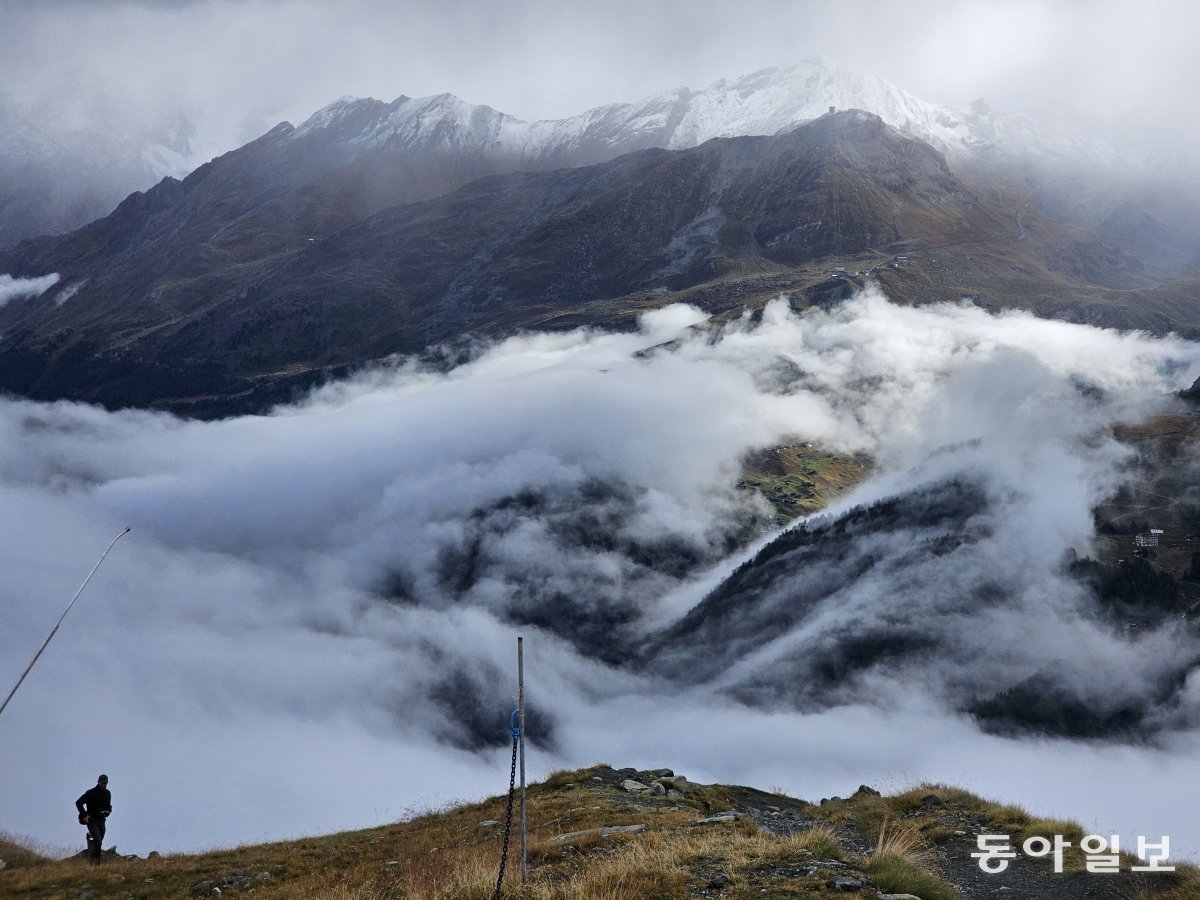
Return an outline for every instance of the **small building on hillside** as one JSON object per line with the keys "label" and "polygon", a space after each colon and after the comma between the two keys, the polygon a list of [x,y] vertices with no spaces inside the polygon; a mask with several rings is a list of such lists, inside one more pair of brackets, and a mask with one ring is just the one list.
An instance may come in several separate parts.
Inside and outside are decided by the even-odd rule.
{"label": "small building on hillside", "polygon": [[1134,545],[1139,548],[1159,547],[1159,536],[1163,532],[1158,529],[1153,529],[1149,532],[1141,533],[1135,536]]}

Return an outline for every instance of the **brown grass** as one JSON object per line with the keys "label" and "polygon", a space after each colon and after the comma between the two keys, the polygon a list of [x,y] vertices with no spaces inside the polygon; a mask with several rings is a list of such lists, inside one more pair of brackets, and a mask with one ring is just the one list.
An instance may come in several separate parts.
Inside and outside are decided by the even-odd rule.
{"label": "brown grass", "polygon": [[[953,900],[957,895],[935,872],[923,828],[931,828],[940,814],[937,806],[921,815],[921,797],[930,792],[979,812],[979,820],[1009,823],[1027,829],[1060,828],[1067,823],[1034,819],[1016,808],[993,804],[957,789],[925,785],[891,798],[862,797],[799,810],[827,822],[787,836],[766,833],[746,819],[703,827],[694,823],[703,815],[737,806],[745,789],[698,785],[680,809],[675,801],[635,798],[591,779],[600,769],[553,773],[545,783],[529,786],[529,880],[520,885],[517,841],[511,848],[504,896],[510,900],[614,900],[628,898],[685,898],[704,888],[716,872],[729,879],[721,895],[732,900],[761,895],[833,900],[825,882],[834,870],[821,861],[838,860],[869,873],[875,885],[935,900]],[[30,865],[0,870],[0,897],[39,900],[76,896],[83,884],[91,884],[96,899],[149,900],[190,896],[194,884],[238,872],[267,875],[252,882],[255,900],[488,900],[494,889],[501,844],[498,827],[478,827],[482,821],[503,819],[504,797],[499,796],[382,827],[327,836],[154,860],[122,860],[96,868],[77,860],[55,861],[31,853]],[[867,860],[846,852],[839,836],[882,814],[875,851]],[[604,838],[593,833],[565,845],[552,839],[561,833],[636,823],[647,825],[645,833]],[[1196,872],[1189,869],[1162,900],[1195,900]],[[779,874],[812,866],[819,870],[806,876]],[[896,816],[915,814],[900,824]]]}
{"label": "brown grass", "polygon": [[4,861],[7,868],[12,869],[42,865],[52,862],[55,857],[62,856],[51,849],[40,845],[36,842],[4,831],[0,831],[0,860]]}
{"label": "brown grass", "polygon": [[893,822],[886,822],[879,832],[874,853],[874,858],[890,857],[904,860],[919,865],[929,867],[933,865],[933,856],[919,830],[910,825],[903,825]]}

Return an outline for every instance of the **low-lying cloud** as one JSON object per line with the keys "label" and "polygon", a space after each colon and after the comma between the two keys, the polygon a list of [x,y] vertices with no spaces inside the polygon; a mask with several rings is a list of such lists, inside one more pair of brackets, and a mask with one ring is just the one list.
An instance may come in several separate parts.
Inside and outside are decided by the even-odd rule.
{"label": "low-lying cloud", "polygon": [[[1063,575],[1064,554],[1090,550],[1092,508],[1119,480],[1130,451],[1111,438],[1111,425],[1170,408],[1171,394],[1200,374],[1198,346],[956,306],[901,308],[872,291],[830,312],[792,313],[784,299],[712,336],[689,328],[704,315],[682,306],[647,315],[640,333],[525,335],[497,344],[448,374],[408,364],[328,387],[270,415],[203,423],[68,404],[0,403],[0,518],[8,613],[0,641],[0,678],[13,680],[101,549],[124,524],[132,527],[4,716],[0,765],[24,777],[0,785],[0,827],[64,844],[75,839],[69,803],[104,769],[114,781],[113,839],[125,850],[192,848],[392,820],[411,805],[499,791],[506,773],[505,723],[514,690],[514,636],[527,636],[531,756],[541,768],[592,763],[669,765],[694,777],[782,785],[807,798],[924,777],[945,780],[1105,827],[1165,833],[1195,851],[1200,833],[1177,817],[1185,767],[1196,763],[1200,676],[1180,684],[1148,747],[990,736],[959,709],[965,683],[1022,678],[1033,664],[1103,690],[1181,660],[1187,641],[1178,623],[1129,641],[1086,608],[1084,588]],[[646,656],[750,552],[733,549],[764,504],[735,488],[743,454],[793,438],[875,457],[877,473],[832,513],[958,480],[986,498],[963,547],[932,555],[915,529],[870,537],[889,576],[848,579],[835,596],[814,596],[815,616],[762,621],[762,639],[715,666],[724,648],[679,639]],[[807,704],[784,697],[811,652],[867,626],[987,647],[976,670],[961,647],[854,671]],[[958,596],[989,581],[1008,599],[975,609]],[[170,797],[199,789],[212,803],[182,819]],[[1093,787],[1121,771],[1139,790],[1111,798]],[[747,616],[787,601],[757,594]]]}
{"label": "low-lying cloud", "polygon": [[44,276],[32,278],[15,278],[8,274],[0,274],[0,308],[13,300],[38,296],[59,282],[59,273],[52,273]]}

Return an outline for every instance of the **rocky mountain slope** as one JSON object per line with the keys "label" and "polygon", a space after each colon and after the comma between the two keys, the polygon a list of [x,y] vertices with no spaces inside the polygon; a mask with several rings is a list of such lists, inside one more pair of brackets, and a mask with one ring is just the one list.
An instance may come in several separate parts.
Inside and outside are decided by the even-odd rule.
{"label": "rocky mountain slope", "polygon": [[[544,171],[607,161],[625,153],[653,147],[683,150],[715,137],[777,134],[825,114],[830,109],[866,109],[906,134],[934,145],[960,174],[970,169],[986,179],[1001,175],[1009,186],[1024,186],[1039,204],[1070,213],[1072,223],[1139,241],[1148,217],[1159,237],[1142,249],[1169,248],[1163,259],[1195,262],[1183,235],[1197,196],[1176,184],[1192,170],[1186,154],[1170,156],[1108,139],[1105,127],[1067,108],[1053,108],[1034,114],[996,110],[981,100],[963,110],[927,103],[860,66],[817,57],[716,82],[698,91],[682,87],[655,93],[635,102],[606,104],[565,119],[530,122],[447,94],[391,101],[345,97],[324,108],[290,133],[292,142],[338,145],[327,159],[332,168],[362,167],[346,176],[366,196],[383,189],[386,204],[437,196],[483,174],[512,171]],[[183,177],[204,141],[182,114],[107,134],[102,112],[87,129],[58,133],[37,122],[54,118],[54,111],[22,112],[11,103],[0,108],[0,249],[35,234],[63,232],[106,213],[130,190],[148,186],[163,175]],[[1175,180],[1152,198],[1142,196],[1166,175]],[[1088,181],[1107,185],[1103,195],[1085,188]]]}
{"label": "rocky mountain slope", "polygon": [[[1189,674],[1200,668],[1200,659],[1193,652],[1128,675],[1128,683],[1097,696],[1082,686],[1069,653],[1050,659],[1032,644],[1007,646],[1002,663],[990,650],[1007,631],[1006,620],[1036,615],[1048,625],[1056,613],[1030,602],[1019,579],[988,571],[978,558],[993,552],[998,516],[985,485],[963,478],[922,486],[912,492],[829,519],[817,518],[788,529],[732,574],[668,630],[646,639],[640,653],[646,669],[686,684],[699,676],[742,702],[774,709],[781,704],[808,711],[838,706],[880,679],[895,677],[928,685],[986,730],[1005,734],[1030,733],[1078,738],[1145,739],[1161,728],[1188,727],[1161,715],[1182,696]],[[1171,630],[1181,619],[1193,640],[1200,631],[1200,611],[1182,596],[1173,577],[1148,565],[1083,560],[1064,561],[1060,590],[1080,595],[1069,614],[1100,629]],[[985,614],[991,624],[984,630],[975,623]]]}
{"label": "rocky mountain slope", "polygon": [[880,272],[901,297],[908,288],[924,300],[978,293],[991,303],[1073,307],[1102,288],[1128,289],[1140,283],[1136,261],[1090,236],[1065,229],[1031,211],[1015,216],[1003,193],[976,194],[952,174],[940,153],[866,113],[846,110],[774,137],[720,139],[691,149],[639,151],[596,166],[490,176],[422,202],[390,203],[459,157],[416,156],[395,193],[379,187],[373,173],[391,156],[368,154],[346,164],[369,125],[347,113],[317,129],[278,129],[191,174],[130,197],[110,216],[62,238],[32,240],[0,256],[0,270],[20,275],[59,274],[55,288],[0,308],[0,387],[37,398],[74,397],[118,406],[164,403],[201,412],[253,408],[314,373],[477,334],[509,333],[520,328],[619,322],[705,282],[718,286],[708,299],[688,297],[716,313],[741,308],[748,298],[729,281],[783,276],[750,291],[751,298],[821,283],[839,261],[874,274],[897,253],[915,253],[910,267]]}

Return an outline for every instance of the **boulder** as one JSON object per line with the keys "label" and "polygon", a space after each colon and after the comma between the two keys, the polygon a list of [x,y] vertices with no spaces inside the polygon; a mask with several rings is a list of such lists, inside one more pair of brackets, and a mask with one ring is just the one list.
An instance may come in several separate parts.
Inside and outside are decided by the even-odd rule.
{"label": "boulder", "polygon": [[667,790],[661,782],[657,781],[651,785],[648,792],[652,796],[664,796],[667,794]]}
{"label": "boulder", "polygon": [[685,776],[672,776],[670,777],[663,777],[656,779],[656,783],[661,784],[666,790],[675,790],[682,794],[686,794],[690,786]]}
{"label": "boulder", "polygon": [[640,782],[631,779],[627,779],[622,782],[622,787],[625,791],[632,792],[644,792],[649,790],[648,786]]}

